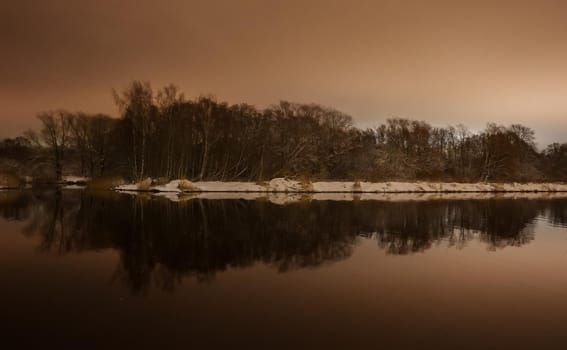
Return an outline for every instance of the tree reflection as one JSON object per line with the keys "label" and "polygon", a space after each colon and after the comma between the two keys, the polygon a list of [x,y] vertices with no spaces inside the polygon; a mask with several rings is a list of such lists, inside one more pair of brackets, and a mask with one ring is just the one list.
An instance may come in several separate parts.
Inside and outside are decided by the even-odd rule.
{"label": "tree reflection", "polygon": [[384,203],[378,207],[380,221],[376,226],[376,236],[379,246],[386,249],[388,253],[401,255],[423,251],[430,248],[434,244],[447,240],[451,246],[461,248],[465,246],[467,242],[476,237],[481,241],[488,243],[488,249],[492,250],[509,246],[517,246],[527,243],[533,239],[534,235],[532,223],[546,205],[544,201],[503,199],[491,199],[487,200],[451,201],[443,201]]}
{"label": "tree reflection", "polygon": [[23,233],[40,235],[40,251],[59,254],[112,248],[120,253],[120,262],[111,280],[127,284],[134,293],[145,293],[151,286],[172,291],[186,276],[192,276],[200,281],[210,281],[216,272],[231,268],[243,268],[259,262],[265,263],[282,272],[295,269],[315,267],[345,259],[351,255],[358,239],[375,239],[379,247],[388,253],[401,255],[422,252],[441,242],[460,249],[473,239],[485,242],[490,250],[526,244],[534,238],[533,221],[539,215],[546,214],[555,223],[566,223],[567,200],[518,200],[504,199],[447,201],[443,200],[396,202],[374,201],[309,201],[280,205],[264,201],[196,199],[178,203],[154,197],[135,197],[113,193],[91,193],[83,191],[48,190],[36,192],[0,192],[0,213],[3,217],[27,222]]}
{"label": "tree reflection", "polygon": [[551,224],[557,226],[563,227],[567,227],[567,206],[561,202],[555,201],[550,203],[546,210],[545,214]]}

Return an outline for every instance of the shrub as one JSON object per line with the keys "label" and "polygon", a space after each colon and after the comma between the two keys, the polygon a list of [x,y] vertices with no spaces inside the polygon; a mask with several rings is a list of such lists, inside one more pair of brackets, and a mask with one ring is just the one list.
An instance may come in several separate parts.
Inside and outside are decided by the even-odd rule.
{"label": "shrub", "polygon": [[190,181],[185,179],[182,180],[180,180],[179,183],[178,188],[183,191],[191,192],[195,192],[200,190]]}
{"label": "shrub", "polygon": [[361,192],[362,190],[361,186],[360,181],[356,180],[353,184],[352,189],[353,192]]}
{"label": "shrub", "polygon": [[152,180],[151,178],[147,178],[137,183],[137,186],[138,190],[149,190],[152,184]]}
{"label": "shrub", "polygon": [[306,192],[313,192],[314,190],[313,185],[310,179],[306,177],[301,177],[299,180],[300,188],[301,186],[301,191]]}

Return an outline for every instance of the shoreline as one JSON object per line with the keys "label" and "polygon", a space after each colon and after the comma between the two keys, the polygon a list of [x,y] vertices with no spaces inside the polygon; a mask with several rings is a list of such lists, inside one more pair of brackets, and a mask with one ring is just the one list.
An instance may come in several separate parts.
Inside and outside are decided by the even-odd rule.
{"label": "shoreline", "polygon": [[309,201],[375,201],[396,202],[419,201],[452,200],[478,200],[501,199],[549,200],[556,199],[567,199],[567,192],[472,192],[450,193],[340,193],[302,193],[236,192],[185,192],[181,193],[169,192],[127,191],[119,191],[123,194],[144,198],[151,198],[167,200],[174,202],[188,202],[194,200],[258,200],[280,205]]}
{"label": "shoreline", "polygon": [[[259,200],[281,205],[306,201],[384,201],[393,202],[443,200],[524,199],[567,199],[567,183],[460,183],[438,182],[378,182],[332,181],[312,182],[278,178],[261,184],[250,182],[220,182],[216,181],[190,182],[186,180],[174,180],[162,185],[152,185],[150,178],[136,184],[117,185],[106,190],[127,195],[167,200],[174,202],[185,202],[198,199],[215,200]],[[62,185],[62,189],[88,189],[88,185]],[[0,191],[20,190],[25,188],[4,187],[0,186]]]}
{"label": "shoreline", "polygon": [[[415,195],[426,194],[488,194],[555,193],[567,193],[567,183],[551,182],[533,183],[504,183],[486,182],[470,183],[418,181],[414,182],[404,182],[392,181],[388,182],[344,181],[318,181],[314,182],[293,180],[284,178],[276,178],[266,182],[237,182],[203,181],[193,182],[186,180],[173,180],[164,184],[157,184],[149,178],[137,183],[116,185],[107,188],[116,192],[191,195],[211,193],[224,194],[229,197],[236,197],[240,194],[254,194],[258,197],[271,194],[282,194],[304,196],[312,196],[333,195],[337,197],[348,195],[357,197],[380,194],[411,194]],[[90,179],[74,177],[66,177],[60,182],[52,185],[67,188],[87,188]],[[23,187],[0,185],[0,190],[15,190]]]}
{"label": "shoreline", "polygon": [[166,184],[156,185],[151,183],[150,178],[139,183],[115,186],[113,189],[120,192],[135,192],[204,193],[256,193],[263,194],[270,193],[315,194],[325,193],[346,194],[360,194],[419,193],[519,193],[540,192],[544,193],[567,192],[567,183],[466,183],[444,182],[369,182],[347,181],[322,181],[318,182],[300,181],[281,178],[276,178],[264,183],[244,182],[231,182],[209,181],[191,182],[187,180],[173,180]]}

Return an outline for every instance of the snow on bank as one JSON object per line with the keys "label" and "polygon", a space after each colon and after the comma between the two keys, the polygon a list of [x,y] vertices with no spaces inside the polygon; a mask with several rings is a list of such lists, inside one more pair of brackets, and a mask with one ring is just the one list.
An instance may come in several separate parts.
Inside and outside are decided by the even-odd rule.
{"label": "snow on bank", "polygon": [[267,182],[260,183],[246,182],[227,182],[211,181],[191,182],[187,180],[175,180],[163,185],[154,185],[150,178],[136,184],[122,185],[113,188],[118,191],[169,192],[178,193],[223,192],[266,193],[452,193],[475,192],[567,192],[567,184],[561,183],[453,183],[431,182],[382,182],[378,183],[366,182],[311,182],[299,181],[282,178],[277,178]]}
{"label": "snow on bank", "polygon": [[90,182],[90,178],[79,176],[63,176],[61,182],[61,183],[66,184],[72,185],[73,184],[86,184],[89,180]]}
{"label": "snow on bank", "polygon": [[495,199],[567,199],[567,192],[469,192],[451,193],[447,192],[443,193],[424,192],[420,193],[342,193],[335,192],[319,193],[247,192],[193,192],[189,193],[171,192],[156,192],[122,191],[121,193],[149,198],[165,199],[174,202],[188,202],[196,199],[219,200],[257,200],[266,201],[278,205],[282,205],[306,201],[378,201],[395,202],[418,201],[447,200],[472,200]]}

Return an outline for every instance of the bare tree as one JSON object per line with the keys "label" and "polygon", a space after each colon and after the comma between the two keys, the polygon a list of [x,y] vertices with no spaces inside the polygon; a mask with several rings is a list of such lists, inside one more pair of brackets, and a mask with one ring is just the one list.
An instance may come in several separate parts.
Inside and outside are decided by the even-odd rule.
{"label": "bare tree", "polygon": [[146,161],[148,158],[148,151],[147,146],[153,130],[157,109],[154,103],[153,91],[149,82],[134,81],[120,94],[113,90],[113,94],[115,101],[119,108],[124,119],[128,122],[130,131],[130,136],[132,172],[132,176],[137,179],[143,178],[146,174]]}
{"label": "bare tree", "polygon": [[50,151],[52,157],[56,180],[59,181],[62,179],[63,169],[63,162],[66,151],[69,146],[70,139],[71,113],[63,110],[43,112],[37,116],[42,125],[39,134],[32,132],[27,132],[25,136],[33,142],[47,147]]}
{"label": "bare tree", "polygon": [[52,157],[57,179],[61,177],[64,162],[80,164],[81,174],[93,176],[101,175],[108,170],[135,180],[147,177],[171,179],[175,178],[259,181],[279,176],[304,177],[323,179],[367,179],[375,181],[390,179],[472,181],[530,181],[561,176],[565,173],[564,167],[550,167],[550,162],[567,165],[565,148],[558,144],[542,152],[537,151],[533,129],[520,125],[503,126],[490,124],[481,132],[472,132],[461,126],[434,127],[425,122],[400,118],[389,119],[372,129],[362,130],[354,127],[351,117],[335,109],[311,103],[282,102],[261,110],[243,103],[231,105],[206,95],[193,100],[185,98],[176,86],[168,85],[154,92],[148,82],[134,81],[121,92],[112,92],[122,117],[115,120],[102,115],[60,111],[41,113],[42,128],[40,133],[29,132],[25,135],[31,140],[48,148]]}

